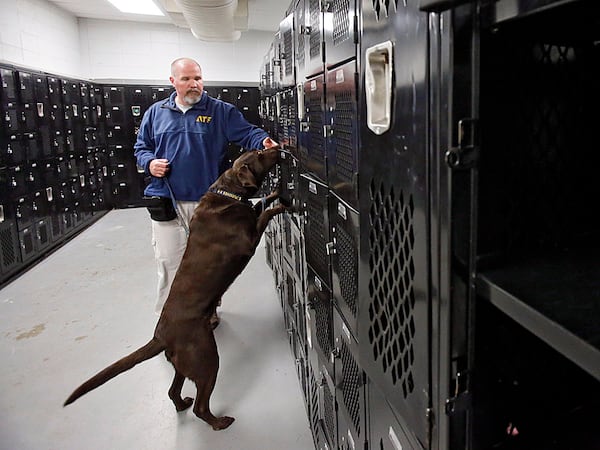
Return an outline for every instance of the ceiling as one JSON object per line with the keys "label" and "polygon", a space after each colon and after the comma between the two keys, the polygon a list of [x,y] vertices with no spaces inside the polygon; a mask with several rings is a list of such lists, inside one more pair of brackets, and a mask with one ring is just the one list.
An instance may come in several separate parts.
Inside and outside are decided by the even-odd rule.
{"label": "ceiling", "polygon": [[[179,18],[177,13],[165,17],[159,16],[150,16],[122,13],[106,0],[47,0],[76,17],[109,20],[121,20],[139,22],[169,23],[174,25],[186,27],[186,23]],[[282,19],[285,17],[285,13],[289,5],[289,1],[283,0],[247,0],[247,29],[276,32]],[[176,0],[153,0],[163,11],[178,11],[178,4]]]}

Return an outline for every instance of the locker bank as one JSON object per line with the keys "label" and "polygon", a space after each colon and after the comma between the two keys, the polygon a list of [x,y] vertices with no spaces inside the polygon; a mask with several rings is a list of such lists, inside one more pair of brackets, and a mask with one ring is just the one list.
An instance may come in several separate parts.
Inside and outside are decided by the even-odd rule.
{"label": "locker bank", "polygon": [[[157,2],[168,18],[136,20],[84,12],[86,2],[3,2],[0,65],[2,130],[0,134],[0,303],[3,356],[0,449],[105,448],[484,450],[492,449],[591,450],[600,449],[600,219],[598,214],[600,151],[596,129],[600,99],[600,4],[593,0],[348,0],[238,1],[233,28],[222,27],[220,37],[207,36],[204,20],[214,2]],[[172,371],[164,359],[130,371],[69,408],[60,407],[64,398],[83,378],[145,342],[156,321],[152,311],[155,276],[148,217],[141,198],[147,181],[136,166],[132,148],[144,110],[169,94],[168,65],[179,56],[192,56],[202,64],[208,94],[236,105],[250,122],[266,130],[282,147],[281,160],[259,191],[263,196],[275,188],[294,208],[272,220],[250,265],[225,295],[216,335],[222,362],[212,404],[238,420],[219,434],[190,414],[175,412],[166,394]],[[243,150],[230,144],[231,161]]]}

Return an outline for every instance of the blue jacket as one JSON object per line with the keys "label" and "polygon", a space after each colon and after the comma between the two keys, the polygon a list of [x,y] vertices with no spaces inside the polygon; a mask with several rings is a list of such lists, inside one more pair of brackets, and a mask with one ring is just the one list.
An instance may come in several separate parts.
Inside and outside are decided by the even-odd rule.
{"label": "blue jacket", "polygon": [[[269,136],[265,131],[247,122],[239,110],[230,104],[210,97],[207,93],[203,92],[201,100],[185,113],[175,106],[175,91],[169,98],[155,103],[144,113],[134,148],[138,166],[143,168],[146,174],[150,175],[149,168],[150,160],[164,158],[170,161],[170,169],[167,176],[176,199],[183,201],[198,201],[210,186],[227,167],[226,151],[228,143],[232,142],[248,149],[263,149],[262,141]],[[146,196],[170,197],[169,191],[163,178],[153,177],[144,192]]]}

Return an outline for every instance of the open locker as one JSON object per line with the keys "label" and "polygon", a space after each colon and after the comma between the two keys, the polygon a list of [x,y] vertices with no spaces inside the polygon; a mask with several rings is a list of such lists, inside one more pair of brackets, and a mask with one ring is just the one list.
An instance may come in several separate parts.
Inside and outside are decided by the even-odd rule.
{"label": "open locker", "polygon": [[432,208],[440,218],[432,233],[432,263],[436,293],[433,321],[440,324],[432,348],[434,359],[433,375],[438,388],[433,397],[438,409],[447,413],[438,416],[434,437],[439,448],[500,449],[598,449],[600,434],[592,424],[599,422],[600,386],[599,270],[597,255],[600,222],[590,208],[600,191],[593,174],[599,158],[594,149],[593,125],[599,93],[597,82],[600,67],[598,3],[587,1],[534,1],[517,3],[501,0],[497,2],[424,2],[430,9],[430,95],[432,166]]}

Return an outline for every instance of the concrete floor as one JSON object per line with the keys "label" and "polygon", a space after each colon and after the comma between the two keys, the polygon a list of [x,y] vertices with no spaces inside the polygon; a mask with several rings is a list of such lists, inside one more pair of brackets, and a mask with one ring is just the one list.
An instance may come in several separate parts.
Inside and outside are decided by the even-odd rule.
{"label": "concrete floor", "polygon": [[[0,450],[78,449],[93,450],[148,449],[170,450],[269,449],[305,450],[314,448],[292,355],[289,349],[280,306],[271,272],[265,261],[264,245],[260,245],[253,260],[222,299],[221,324],[215,332],[222,363],[211,404],[214,413],[234,416],[236,420],[228,430],[216,431],[195,417],[190,409],[178,414],[167,395],[174,371],[162,354],[124,373],[64,409],[61,405],[72,390],[96,372],[147,342],[152,335],[157,318],[154,313],[155,268],[150,241],[150,221],[144,208],[111,211],[74,239],[0,291]],[[182,395],[195,396],[192,382],[186,381]]]}

